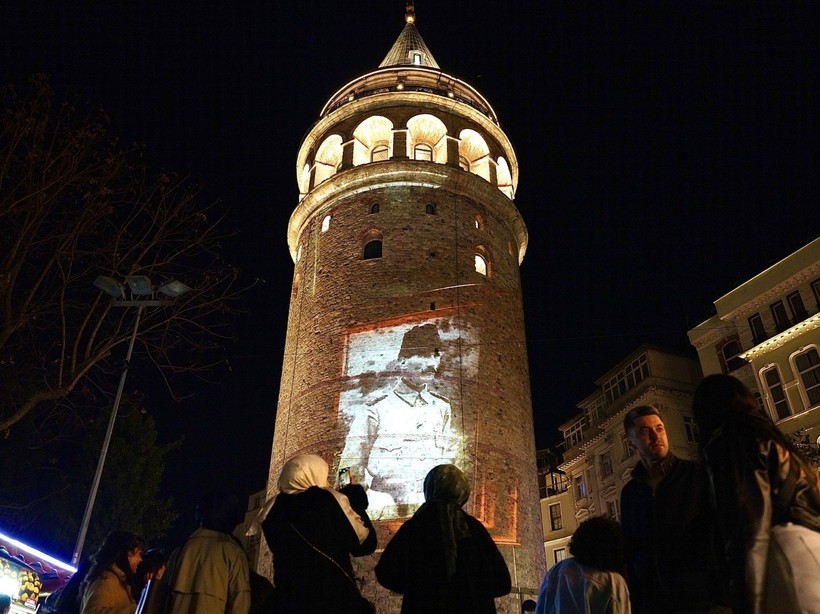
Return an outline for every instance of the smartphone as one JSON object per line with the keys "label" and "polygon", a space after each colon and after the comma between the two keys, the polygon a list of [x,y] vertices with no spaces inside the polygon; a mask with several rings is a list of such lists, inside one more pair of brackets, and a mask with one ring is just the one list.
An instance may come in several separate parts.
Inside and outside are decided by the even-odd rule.
{"label": "smartphone", "polygon": [[338,488],[342,488],[350,484],[351,480],[350,467],[346,467],[344,468],[340,468],[338,474]]}

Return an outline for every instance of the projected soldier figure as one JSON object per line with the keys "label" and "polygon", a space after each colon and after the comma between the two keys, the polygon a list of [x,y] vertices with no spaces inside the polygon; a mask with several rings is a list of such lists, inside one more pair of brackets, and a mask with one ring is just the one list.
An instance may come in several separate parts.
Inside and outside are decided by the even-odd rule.
{"label": "projected soldier figure", "polygon": [[339,467],[350,467],[354,479],[369,486],[371,504],[375,517],[379,517],[378,507],[383,509],[381,516],[403,516],[412,513],[411,506],[423,503],[423,480],[430,469],[439,464],[454,462],[453,435],[451,428],[451,405],[449,399],[431,390],[429,385],[434,381],[439,368],[442,342],[436,325],[428,323],[412,327],[404,334],[397,359],[389,363],[387,371],[400,374],[358,408],[352,421]]}

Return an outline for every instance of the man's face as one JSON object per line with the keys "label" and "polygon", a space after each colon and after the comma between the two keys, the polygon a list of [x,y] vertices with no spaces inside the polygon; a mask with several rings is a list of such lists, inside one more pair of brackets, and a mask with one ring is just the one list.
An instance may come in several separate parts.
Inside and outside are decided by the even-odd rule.
{"label": "man's face", "polygon": [[420,356],[416,355],[405,358],[402,362],[403,371],[412,376],[428,376],[435,375],[438,369],[441,360],[440,356],[428,355],[430,356]]}
{"label": "man's face", "polygon": [[630,445],[637,451],[644,466],[648,467],[663,460],[668,453],[668,441],[664,423],[658,415],[647,415],[634,418],[632,427],[629,431],[628,438]]}

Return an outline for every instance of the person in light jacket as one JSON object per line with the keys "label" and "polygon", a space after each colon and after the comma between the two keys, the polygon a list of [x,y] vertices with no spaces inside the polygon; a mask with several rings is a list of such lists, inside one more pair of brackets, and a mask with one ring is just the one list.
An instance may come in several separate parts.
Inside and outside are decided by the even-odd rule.
{"label": "person in light jacket", "polygon": [[143,538],[131,532],[117,530],[109,533],[93,557],[91,566],[83,582],[81,589],[81,614],[133,614],[136,610],[137,602],[132,588],[137,568],[142,558]]}
{"label": "person in light jacket", "polygon": [[202,497],[197,507],[196,514],[199,527],[178,551],[173,554],[161,581],[167,583],[171,590],[170,614],[248,614],[251,600],[248,560],[243,548],[231,532],[242,519],[242,509],[236,497],[224,491],[214,491]]}

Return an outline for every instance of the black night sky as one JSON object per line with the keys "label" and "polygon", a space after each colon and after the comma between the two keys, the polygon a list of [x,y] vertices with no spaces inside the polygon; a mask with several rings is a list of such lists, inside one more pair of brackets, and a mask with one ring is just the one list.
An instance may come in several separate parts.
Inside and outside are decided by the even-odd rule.
{"label": "black night sky", "polygon": [[[520,173],[516,203],[529,227],[530,245],[522,267],[537,446],[556,443],[556,427],[576,411],[574,405],[594,390],[594,380],[643,342],[690,353],[686,331],[710,316],[712,301],[817,236],[820,188],[818,122],[818,21],[797,3],[762,9],[743,3],[593,3],[569,1],[439,2],[416,1],[417,27],[443,70],[472,84],[492,103],[519,157]],[[297,200],[295,158],[301,139],[335,89],[378,65],[404,26],[402,0],[362,0],[354,2],[137,2],[130,0],[55,2],[5,2],[0,9],[0,81],[22,84],[32,72],[49,72],[57,89],[71,86],[109,113],[114,131],[125,141],[143,141],[156,167],[192,174],[229,207],[238,239],[230,249],[235,264],[267,282],[248,297],[249,316],[237,322],[231,372],[192,401],[176,405],[160,392],[146,391],[165,441],[185,435],[185,446],[169,460],[167,487],[176,497],[188,533],[193,500],[213,483],[229,484],[242,498],[265,486],[270,453],[292,271],[286,240],[286,223]]]}

